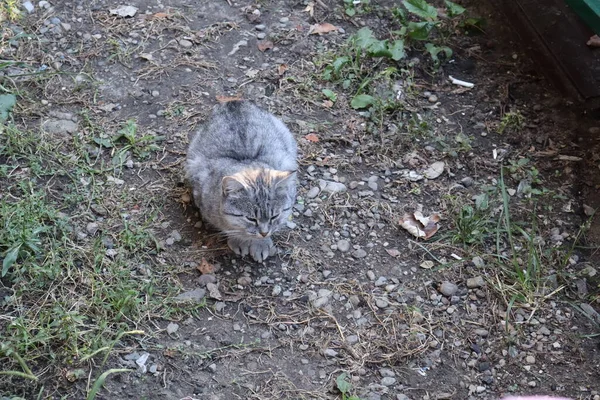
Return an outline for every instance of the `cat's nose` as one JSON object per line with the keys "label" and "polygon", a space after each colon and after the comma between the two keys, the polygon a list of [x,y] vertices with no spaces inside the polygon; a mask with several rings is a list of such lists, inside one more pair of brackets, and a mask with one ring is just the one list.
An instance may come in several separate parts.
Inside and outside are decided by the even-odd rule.
{"label": "cat's nose", "polygon": [[264,237],[268,236],[269,232],[260,232],[260,234],[263,238]]}

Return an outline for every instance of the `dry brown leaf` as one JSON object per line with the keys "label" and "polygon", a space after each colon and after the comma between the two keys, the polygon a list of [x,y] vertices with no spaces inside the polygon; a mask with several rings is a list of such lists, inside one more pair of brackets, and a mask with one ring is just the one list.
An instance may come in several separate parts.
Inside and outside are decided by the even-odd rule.
{"label": "dry brown leaf", "polygon": [[280,64],[278,67],[278,71],[279,75],[283,75],[286,71],[288,68],[289,67],[285,64]]}
{"label": "dry brown leaf", "polygon": [[319,142],[319,139],[317,135],[313,133],[312,133],[305,135],[305,139],[311,142],[315,143]]}
{"label": "dry brown leaf", "polygon": [[395,248],[390,248],[392,249],[386,249],[386,251],[390,256],[395,257],[399,257],[401,254],[399,250]]}
{"label": "dry brown leaf", "polygon": [[399,221],[400,226],[417,238],[422,238],[426,240],[433,236],[439,229],[437,222],[439,222],[440,218],[439,214],[433,214],[426,218],[419,210],[411,214],[405,214]]}
{"label": "dry brown leaf", "polygon": [[229,96],[217,95],[216,98],[217,101],[222,104],[225,103],[233,101],[243,100],[242,99],[240,96]]}
{"label": "dry brown leaf", "polygon": [[324,100],[323,103],[322,103],[325,108],[329,108],[333,107],[334,103],[330,100]]}
{"label": "dry brown leaf", "polygon": [[207,283],[206,287],[209,293],[209,297],[217,300],[221,300],[222,298],[222,296],[219,290],[217,285],[213,283]]}
{"label": "dry brown leaf", "polygon": [[202,274],[213,274],[215,271],[215,266],[211,264],[203,257],[201,260],[200,265],[197,266],[198,271]]}
{"label": "dry brown leaf", "polygon": [[315,3],[311,1],[307,4],[307,5],[305,9],[302,11],[309,13],[310,17],[314,17],[314,9]]}
{"label": "dry brown leaf", "polygon": [[310,27],[309,34],[318,34],[320,35],[328,33],[333,31],[337,31],[338,29],[337,27],[329,23],[320,23],[322,24],[318,24],[312,25]]}
{"label": "dry brown leaf", "polygon": [[170,17],[171,15],[167,13],[163,12],[158,12],[152,15],[154,16],[152,17],[156,18],[161,19]]}
{"label": "dry brown leaf", "polygon": [[259,50],[262,52],[264,52],[269,49],[271,49],[275,46],[274,45],[272,41],[265,40],[261,40],[263,41],[259,41],[257,45]]}
{"label": "dry brown leaf", "polygon": [[589,38],[591,39],[588,40],[587,45],[591,47],[600,47],[600,36],[596,35],[593,36]]}

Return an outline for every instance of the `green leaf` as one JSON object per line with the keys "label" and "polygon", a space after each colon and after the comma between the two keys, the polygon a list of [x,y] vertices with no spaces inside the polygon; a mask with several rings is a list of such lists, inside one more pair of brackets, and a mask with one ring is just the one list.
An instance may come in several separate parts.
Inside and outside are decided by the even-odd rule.
{"label": "green leaf", "polygon": [[354,39],[358,46],[364,49],[367,49],[375,42],[379,40],[374,37],[372,30],[366,27],[363,27],[355,34]]}
{"label": "green leaf", "polygon": [[340,57],[336,58],[332,64],[334,74],[339,74],[340,70],[348,63],[350,62],[350,58],[346,56],[342,57]]}
{"label": "green leaf", "polygon": [[434,25],[429,22],[410,22],[408,25],[408,36],[415,40],[427,40],[432,29]]}
{"label": "green leaf", "polygon": [[403,0],[403,4],[409,12],[427,20],[437,20],[437,9],[429,4],[424,0]]}
{"label": "green leaf", "polygon": [[450,17],[452,17],[460,15],[466,11],[467,10],[463,7],[455,3],[448,0],[444,0],[447,8],[449,18]]}
{"label": "green leaf", "polygon": [[322,92],[327,98],[333,102],[335,102],[337,99],[337,94],[331,90],[329,89],[323,89]]}
{"label": "green leaf", "polygon": [[17,245],[19,246],[14,247],[8,251],[7,251],[5,256],[3,262],[1,277],[5,277],[7,273],[10,268],[16,261],[18,257],[21,246],[22,245]]}
{"label": "green leaf", "polygon": [[13,94],[7,94],[3,95],[0,95],[0,122],[1,122],[5,121],[8,117],[10,112],[16,103],[16,96]]}
{"label": "green leaf", "polygon": [[338,389],[342,394],[346,394],[347,393],[352,389],[352,385],[346,380],[347,374],[345,373],[341,373],[336,379],[336,384]]}
{"label": "green leaf", "polygon": [[388,48],[388,44],[387,40],[377,40],[371,44],[367,49],[368,54],[374,57],[384,57],[391,58],[392,55]]}
{"label": "green leaf", "polygon": [[404,8],[400,7],[395,7],[392,11],[393,16],[397,19],[398,19],[401,24],[406,24],[408,16],[406,11]]}
{"label": "green leaf", "polygon": [[92,140],[97,144],[104,147],[109,148],[113,147],[113,143],[110,139],[106,138],[103,138],[97,137]]}
{"label": "green leaf", "polygon": [[389,49],[389,50],[391,54],[391,58],[396,61],[403,59],[406,55],[404,49],[404,42],[402,39],[398,39],[393,42]]}
{"label": "green leaf", "polygon": [[365,108],[375,103],[376,99],[372,96],[364,94],[361,94],[354,97],[351,102],[351,107],[355,109]]}
{"label": "green leaf", "polygon": [[345,9],[345,12],[348,16],[353,17],[356,13],[356,11],[354,7],[349,7]]}

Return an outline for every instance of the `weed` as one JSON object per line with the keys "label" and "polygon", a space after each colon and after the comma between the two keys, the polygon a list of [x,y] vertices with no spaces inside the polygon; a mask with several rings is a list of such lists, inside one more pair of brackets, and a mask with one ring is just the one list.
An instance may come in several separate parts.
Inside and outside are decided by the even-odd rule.
{"label": "weed", "polygon": [[342,372],[336,379],[336,385],[338,389],[342,395],[342,400],[359,400],[361,399],[357,396],[349,394],[352,390],[352,386],[350,382],[346,379],[348,374]]}
{"label": "weed", "polygon": [[500,122],[498,129],[498,133],[502,134],[505,132],[517,132],[521,131],[524,127],[525,123],[525,118],[519,110],[514,112],[509,112],[504,114]]}
{"label": "weed", "polygon": [[122,166],[127,160],[131,152],[140,159],[144,159],[148,158],[151,152],[160,150],[160,147],[155,143],[164,140],[164,136],[158,136],[150,134],[139,136],[137,133],[138,128],[136,122],[132,120],[128,120],[119,132],[111,138],[99,137],[94,137],[94,142],[106,148],[113,148],[112,157],[112,164],[115,166]]}
{"label": "weed", "polygon": [[345,14],[351,17],[355,16],[357,14],[361,14],[370,11],[370,0],[343,0]]}
{"label": "weed", "polygon": [[13,21],[17,19],[21,16],[20,9],[20,2],[17,0],[2,0],[0,3],[0,23],[7,21]]}

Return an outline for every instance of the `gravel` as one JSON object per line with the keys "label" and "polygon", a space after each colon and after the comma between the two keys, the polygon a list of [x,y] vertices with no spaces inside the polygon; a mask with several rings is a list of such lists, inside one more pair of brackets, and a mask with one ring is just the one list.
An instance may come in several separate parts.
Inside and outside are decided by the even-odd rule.
{"label": "gravel", "polygon": [[352,251],[352,256],[355,258],[359,259],[363,258],[367,256],[367,252],[364,250],[362,249],[358,249],[353,252]]}
{"label": "gravel", "polygon": [[477,276],[477,277],[467,279],[467,287],[471,289],[475,288],[479,288],[485,286],[485,281],[481,276]]}
{"label": "gravel", "polygon": [[439,292],[444,295],[444,296],[449,297],[453,296],[458,290],[458,286],[455,284],[450,282],[444,281],[446,282],[442,282],[439,288]]}

